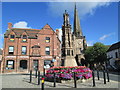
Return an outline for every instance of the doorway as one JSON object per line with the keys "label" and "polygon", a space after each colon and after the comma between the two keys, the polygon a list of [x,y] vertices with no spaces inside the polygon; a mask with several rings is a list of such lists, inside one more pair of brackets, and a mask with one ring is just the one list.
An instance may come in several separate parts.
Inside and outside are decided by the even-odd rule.
{"label": "doorway", "polygon": [[34,70],[38,70],[38,60],[33,60],[33,68]]}

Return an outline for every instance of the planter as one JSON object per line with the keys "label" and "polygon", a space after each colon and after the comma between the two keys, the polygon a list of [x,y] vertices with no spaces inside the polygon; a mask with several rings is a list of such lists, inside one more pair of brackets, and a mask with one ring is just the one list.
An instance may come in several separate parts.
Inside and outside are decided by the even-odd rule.
{"label": "planter", "polygon": [[[88,78],[90,79],[81,79],[77,80],[77,83],[82,83],[92,80],[92,78]],[[61,80],[61,83],[74,83],[74,80],[72,79],[70,80]]]}
{"label": "planter", "polygon": [[57,83],[58,82],[65,83],[70,83],[75,81],[73,79],[75,74],[77,81],[78,82],[86,82],[88,78],[88,81],[90,77],[91,79],[92,75],[92,71],[88,68],[84,66],[77,66],[75,67],[55,67],[51,68],[48,70],[47,71],[46,76],[48,79],[48,81],[53,81],[54,79],[53,80],[54,76],[55,75]]}

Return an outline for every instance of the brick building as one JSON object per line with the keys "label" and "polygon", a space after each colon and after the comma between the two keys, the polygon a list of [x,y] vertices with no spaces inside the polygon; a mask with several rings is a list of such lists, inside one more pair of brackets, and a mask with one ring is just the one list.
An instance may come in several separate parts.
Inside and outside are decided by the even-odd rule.
{"label": "brick building", "polygon": [[56,30],[56,32],[47,24],[41,29],[32,29],[18,28],[14,28],[12,27],[12,23],[8,23],[8,29],[4,35],[4,45],[3,54],[2,67],[2,71],[3,73],[10,72],[28,72],[29,70],[33,70],[37,69],[42,71],[43,69],[43,67],[48,67],[48,68],[54,65],[55,66],[59,66],[61,63],[61,54],[60,43],[61,43],[58,37],[59,31],[60,30]]}
{"label": "brick building", "polygon": [[2,49],[0,49],[0,74],[2,70],[1,71],[1,67],[2,57]]}

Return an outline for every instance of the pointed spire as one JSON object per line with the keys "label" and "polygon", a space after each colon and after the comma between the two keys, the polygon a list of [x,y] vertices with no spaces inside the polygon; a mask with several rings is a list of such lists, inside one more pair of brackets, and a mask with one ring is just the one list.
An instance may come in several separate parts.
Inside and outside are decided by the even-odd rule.
{"label": "pointed spire", "polygon": [[75,2],[74,15],[74,32],[72,33],[74,33],[76,37],[83,36],[82,33],[81,27],[80,26],[80,22],[77,9],[76,7],[76,3]]}

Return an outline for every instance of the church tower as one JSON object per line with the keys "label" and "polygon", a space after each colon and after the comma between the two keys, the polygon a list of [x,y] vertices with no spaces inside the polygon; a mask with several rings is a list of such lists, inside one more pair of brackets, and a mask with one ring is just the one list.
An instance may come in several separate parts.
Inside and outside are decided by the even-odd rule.
{"label": "church tower", "polygon": [[80,22],[77,9],[76,7],[76,3],[75,5],[74,12],[74,24],[73,29],[74,27],[74,32],[73,32],[76,37],[78,37],[83,36],[80,24]]}
{"label": "church tower", "polygon": [[75,60],[74,56],[74,52],[73,48],[74,50],[73,45],[72,36],[71,27],[69,19],[69,15],[65,9],[65,13],[63,15],[64,21],[62,27],[62,51],[63,65],[66,66],[77,66],[76,60]]}
{"label": "church tower", "polygon": [[84,54],[84,50],[85,50],[87,46],[85,36],[83,36],[82,30],[80,24],[80,22],[77,9],[76,7],[76,3],[75,5],[74,12],[74,22],[73,29],[74,27],[73,32],[73,44],[74,48],[73,46],[74,50],[75,58],[77,62],[78,66],[81,65],[83,65],[85,59]]}

